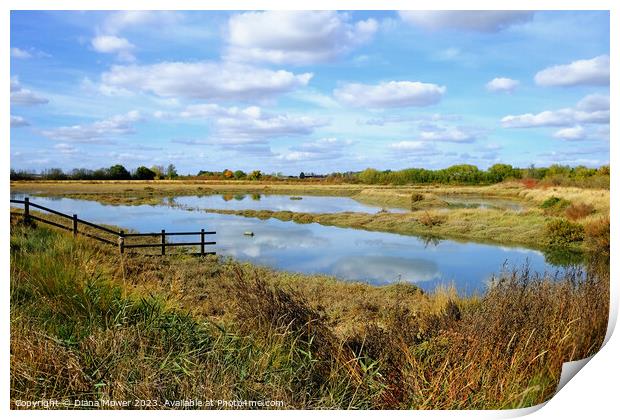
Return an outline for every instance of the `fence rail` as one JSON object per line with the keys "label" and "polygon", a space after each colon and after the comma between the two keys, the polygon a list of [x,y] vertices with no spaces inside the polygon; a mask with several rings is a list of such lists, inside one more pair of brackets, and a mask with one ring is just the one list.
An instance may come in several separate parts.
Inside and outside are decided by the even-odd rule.
{"label": "fence rail", "polygon": [[[119,252],[123,254],[126,249],[139,248],[159,248],[162,255],[166,255],[166,248],[172,247],[191,246],[200,246],[200,252],[193,255],[216,255],[214,251],[206,251],[205,246],[210,245],[215,245],[216,241],[205,241],[205,235],[215,235],[216,231],[207,231],[203,229],[193,232],[167,232],[162,229],[161,232],[147,233],[126,233],[123,231],[116,231],[110,228],[103,226],[78,218],[77,214],[69,215],[53,209],[31,202],[28,196],[22,200],[11,199],[9,203],[16,204],[23,204],[24,208],[23,218],[27,221],[32,220],[44,223],[72,232],[74,236],[81,235],[118,247]],[[31,214],[30,209],[35,208],[72,221],[71,227]],[[80,223],[94,229],[115,236],[117,240],[115,241],[92,234],[79,229]],[[161,237],[160,243],[126,243],[125,239],[133,237]],[[171,236],[189,236],[192,235],[199,235],[200,242],[167,242],[167,238]],[[12,216],[18,213],[11,213]]]}

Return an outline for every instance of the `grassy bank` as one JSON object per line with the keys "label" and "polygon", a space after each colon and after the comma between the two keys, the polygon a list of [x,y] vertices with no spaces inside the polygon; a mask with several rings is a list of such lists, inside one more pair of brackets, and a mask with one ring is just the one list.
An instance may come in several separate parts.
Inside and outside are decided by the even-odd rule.
{"label": "grassy bank", "polygon": [[[545,215],[542,211],[533,211],[522,213],[492,209],[455,209],[443,212],[435,210],[421,210],[404,213],[379,212],[374,214],[349,212],[335,213],[308,213],[285,211],[256,210],[194,209],[186,207],[187,210],[201,211],[222,214],[228,214],[263,219],[273,218],[284,221],[291,221],[302,224],[310,223],[347,228],[351,228],[443,239],[521,246],[539,249],[549,248],[549,237],[546,227],[550,220],[559,219]],[[583,242],[576,241],[566,245],[573,251],[583,251]]]}
{"label": "grassy bank", "polygon": [[551,396],[559,379],[562,362],[591,356],[601,345],[607,326],[609,276],[606,263],[591,265],[586,279],[573,272],[555,282],[524,270],[502,274],[483,297],[462,298],[447,288],[427,295],[412,285],[399,284],[382,287],[342,282],[330,277],[291,274],[215,258],[120,256],[92,242],[42,227],[34,228],[17,223],[11,229],[11,404],[18,399],[135,399],[156,400],[160,407],[169,399],[279,400],[285,408],[512,408],[538,404]]}

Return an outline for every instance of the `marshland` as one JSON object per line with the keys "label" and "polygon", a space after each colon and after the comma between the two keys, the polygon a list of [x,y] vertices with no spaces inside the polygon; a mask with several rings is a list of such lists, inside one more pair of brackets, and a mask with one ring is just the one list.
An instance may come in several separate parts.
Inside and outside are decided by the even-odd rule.
{"label": "marshland", "polygon": [[539,404],[554,395],[563,362],[592,356],[601,345],[606,332],[609,297],[609,189],[557,181],[512,179],[480,185],[431,183],[406,185],[312,181],[236,181],[181,179],[170,181],[13,181],[11,186],[14,199],[28,196],[34,202],[95,222],[135,231],[216,229],[217,256],[195,257],[181,251],[174,255],[120,254],[112,247],[12,216],[11,229],[11,399],[158,400],[207,399],[283,401],[283,408],[388,408],[392,409],[513,408]]}

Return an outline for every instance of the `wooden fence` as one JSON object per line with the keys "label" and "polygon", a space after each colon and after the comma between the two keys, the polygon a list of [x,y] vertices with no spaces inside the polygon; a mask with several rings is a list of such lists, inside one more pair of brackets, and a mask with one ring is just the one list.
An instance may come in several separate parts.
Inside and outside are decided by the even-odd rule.
{"label": "wooden fence", "polygon": [[[195,232],[166,232],[163,228],[161,232],[151,233],[126,233],[122,230],[118,231],[85,220],[79,219],[77,214],[69,215],[37,204],[30,201],[29,197],[25,197],[24,200],[9,200],[13,204],[23,204],[24,208],[23,217],[25,221],[33,220],[51,225],[65,230],[72,231],[74,236],[80,234],[110,245],[117,246],[120,253],[124,253],[126,249],[139,248],[159,248],[162,255],[166,255],[166,248],[173,247],[177,247],[200,246],[200,252],[192,253],[195,255],[213,255],[216,253],[212,251],[207,252],[204,246],[215,245],[216,241],[205,241],[206,235],[215,235],[216,231],[205,231],[205,228]],[[31,208],[35,208],[69,220],[71,221],[71,226],[66,226],[53,220],[49,220],[31,213]],[[194,242],[167,242],[167,237],[176,236],[193,236],[199,236],[200,241]],[[160,241],[149,243],[127,243],[126,238],[137,238],[140,237],[159,237]],[[116,241],[111,240],[98,235],[89,233],[78,228],[80,224],[87,226],[100,234],[115,235]]]}

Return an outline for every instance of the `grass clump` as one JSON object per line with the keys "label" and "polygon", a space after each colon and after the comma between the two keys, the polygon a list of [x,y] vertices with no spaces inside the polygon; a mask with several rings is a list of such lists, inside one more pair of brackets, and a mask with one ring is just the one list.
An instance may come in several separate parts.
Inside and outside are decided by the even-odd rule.
{"label": "grass clump", "polygon": [[566,208],[565,212],[566,216],[571,220],[576,220],[587,217],[595,212],[593,205],[582,203],[577,204],[572,204]]}
{"label": "grass clump", "polygon": [[610,220],[608,216],[604,218],[601,218],[585,225],[585,244],[587,248],[593,252],[601,253],[609,257],[610,249]]}
{"label": "grass clump", "polygon": [[418,221],[423,225],[427,227],[431,227],[438,226],[444,223],[446,219],[444,216],[426,211],[419,216]]}
{"label": "grass clump", "polygon": [[544,201],[540,204],[540,208],[544,210],[546,214],[556,215],[560,214],[568,208],[571,204],[571,202],[565,199],[556,197],[557,196],[552,196]]}

